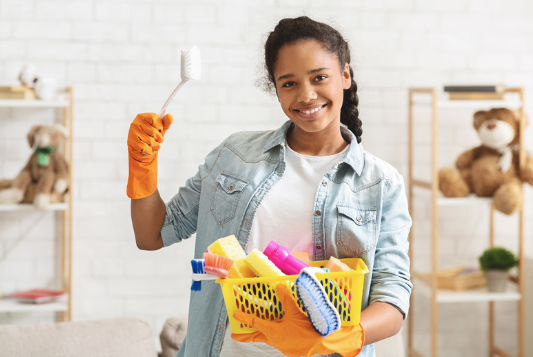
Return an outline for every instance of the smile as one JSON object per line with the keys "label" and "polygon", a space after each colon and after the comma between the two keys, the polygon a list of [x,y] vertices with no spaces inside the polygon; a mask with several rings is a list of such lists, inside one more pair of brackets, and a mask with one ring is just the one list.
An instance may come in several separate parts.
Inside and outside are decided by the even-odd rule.
{"label": "smile", "polygon": [[306,110],[301,110],[295,109],[295,111],[308,115],[313,114],[319,111],[325,107],[327,105],[325,104],[323,105],[312,109]]}

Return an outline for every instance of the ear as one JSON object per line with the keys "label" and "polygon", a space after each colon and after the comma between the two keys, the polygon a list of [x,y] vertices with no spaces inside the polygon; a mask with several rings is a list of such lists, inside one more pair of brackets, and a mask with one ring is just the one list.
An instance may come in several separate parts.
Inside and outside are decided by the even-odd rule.
{"label": "ear", "polygon": [[35,133],[43,126],[37,125],[32,127],[27,135],[27,138],[30,148],[33,148],[34,144],[34,137]]}
{"label": "ear", "polygon": [[478,111],[476,112],[475,112],[473,117],[474,117],[473,125],[476,130],[477,131],[481,125],[483,121],[483,120],[486,116],[487,112],[485,111]]}
{"label": "ear", "polygon": [[58,132],[63,135],[64,138],[68,138],[69,134],[67,128],[60,124],[57,123],[53,125],[53,128]]}
{"label": "ear", "polygon": [[348,63],[346,63],[343,72],[342,70],[343,80],[343,89],[349,89],[351,86],[352,80],[351,82],[350,67]]}

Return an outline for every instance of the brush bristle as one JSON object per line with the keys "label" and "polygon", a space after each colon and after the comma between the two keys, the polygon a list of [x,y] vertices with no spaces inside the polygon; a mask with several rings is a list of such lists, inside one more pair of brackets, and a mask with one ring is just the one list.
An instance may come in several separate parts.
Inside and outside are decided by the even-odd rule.
{"label": "brush bristle", "polygon": [[[198,274],[205,274],[204,268],[205,264],[205,263],[204,259],[193,259],[192,261],[191,259],[191,264],[193,273]],[[193,281],[191,287],[191,291],[201,291],[201,281]]]}
{"label": "brush bristle", "polygon": [[188,51],[181,51],[181,77],[183,81],[191,80],[199,80],[201,77],[201,58],[199,49],[195,46],[191,46],[193,47]]}
{"label": "brush bristle", "polygon": [[341,321],[340,316],[337,310],[329,300],[324,289],[314,274],[323,272],[320,268],[303,268],[296,281],[297,294],[300,299],[314,329],[324,337],[340,329]]}
{"label": "brush bristle", "polygon": [[220,277],[225,278],[228,276],[230,268],[231,268],[234,262],[232,259],[219,255],[206,252],[208,253],[204,253],[205,266],[204,268],[207,273],[219,276]]}

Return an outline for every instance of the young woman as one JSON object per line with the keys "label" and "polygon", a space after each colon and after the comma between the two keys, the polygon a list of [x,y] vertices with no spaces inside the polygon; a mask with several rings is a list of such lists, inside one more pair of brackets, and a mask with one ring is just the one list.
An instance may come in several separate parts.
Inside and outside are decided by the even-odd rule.
{"label": "young woman", "polygon": [[154,113],[139,114],[132,123],[128,139],[130,167],[127,195],[132,199],[132,220],[137,244],[140,249],[153,250],[179,242],[196,233],[195,257],[199,258],[210,244],[218,238],[234,234],[246,252],[256,248],[262,251],[272,238],[292,251],[307,251],[314,260],[327,260],[331,255],[340,258],[361,257],[370,270],[364,281],[361,318],[359,326],[346,327],[324,338],[314,331],[285,289],[278,288],[278,295],[287,313],[280,323],[272,324],[244,314],[235,314],[236,318],[257,328],[257,333],[232,336],[220,287],[216,284],[203,284],[201,292],[192,292],[187,337],[177,356],[292,356],[339,353],[345,356],[375,356],[372,343],[397,334],[408,311],[411,288],[407,237],[411,225],[402,178],[392,166],[363,150],[361,144],[362,124],[359,118],[357,88],[350,65],[350,51],[347,43],[339,32],[328,25],[303,17],[281,20],[268,38],[265,47],[266,84],[276,95],[288,121],[276,130],[263,132],[242,132],[231,135],[208,155],[195,176],[191,177],[173,198],[165,205],[157,190],[157,154],[165,132],[173,121],[170,115],[160,118]]}

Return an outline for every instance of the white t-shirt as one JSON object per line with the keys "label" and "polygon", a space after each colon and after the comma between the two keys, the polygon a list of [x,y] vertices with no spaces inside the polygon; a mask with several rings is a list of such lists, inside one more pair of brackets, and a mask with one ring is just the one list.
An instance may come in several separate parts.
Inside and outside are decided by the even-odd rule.
{"label": "white t-shirt", "polygon": [[[285,156],[286,166],[285,172],[280,181],[272,187],[259,206],[252,225],[250,238],[247,248],[248,253],[254,248],[263,251],[271,240],[274,240],[291,251],[307,251],[310,257],[313,257],[312,234],[312,222],[314,202],[317,189],[324,175],[330,171],[345,155],[349,145],[342,152],[329,156],[308,156],[297,153],[286,144],[286,152]],[[231,329],[228,323],[220,357],[246,356],[263,357],[284,357],[278,350],[264,343],[241,343],[231,339]]]}

